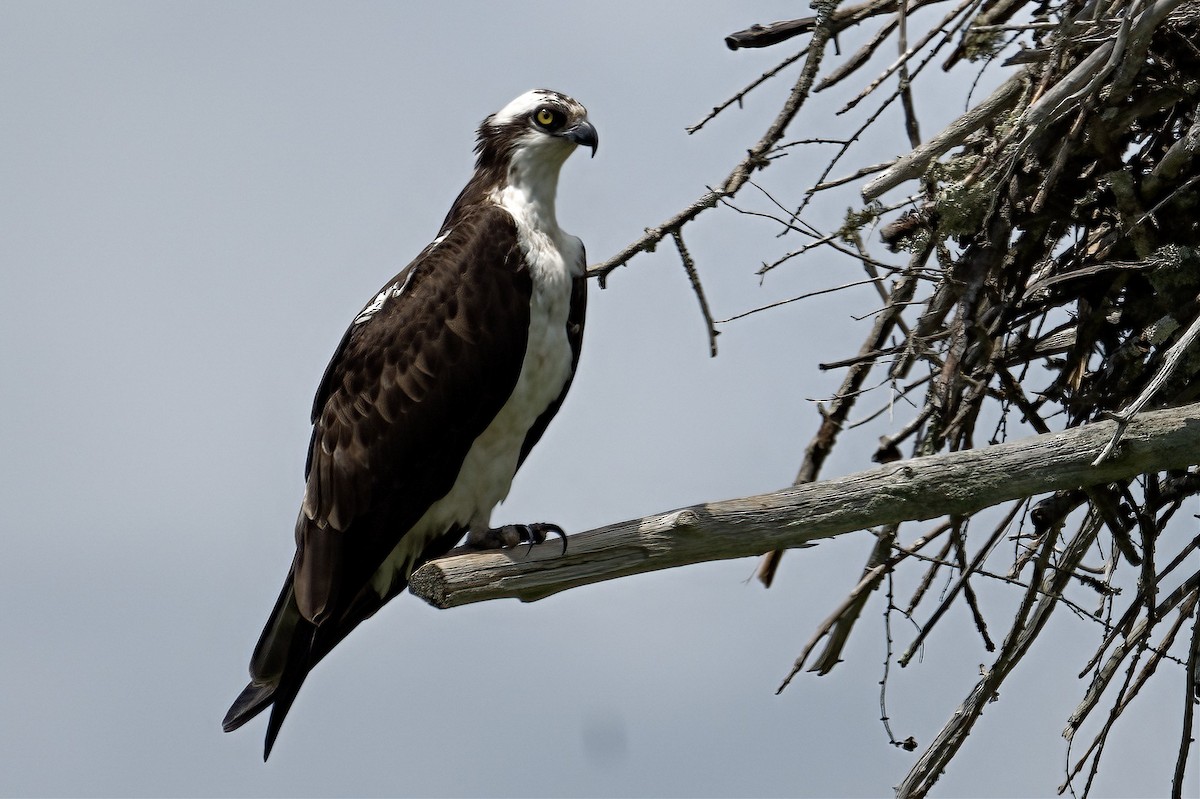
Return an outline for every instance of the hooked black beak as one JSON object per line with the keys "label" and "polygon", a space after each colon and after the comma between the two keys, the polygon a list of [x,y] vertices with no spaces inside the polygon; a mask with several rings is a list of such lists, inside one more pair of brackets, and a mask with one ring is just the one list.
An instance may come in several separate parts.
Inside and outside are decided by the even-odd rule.
{"label": "hooked black beak", "polygon": [[593,158],[598,147],[598,134],[594,126],[589,122],[585,120],[562,132],[563,136],[577,145],[587,146],[591,148]]}

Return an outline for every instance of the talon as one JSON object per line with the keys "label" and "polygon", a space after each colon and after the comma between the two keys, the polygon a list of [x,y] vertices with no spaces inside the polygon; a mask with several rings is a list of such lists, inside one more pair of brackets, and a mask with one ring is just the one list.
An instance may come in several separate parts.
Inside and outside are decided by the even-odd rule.
{"label": "talon", "polygon": [[567,536],[564,530],[557,524],[541,522],[543,523],[534,523],[524,526],[531,532],[530,548],[533,544],[535,539],[538,544],[544,543],[548,535],[552,533],[560,537],[562,541],[562,555],[565,555],[567,544]]}
{"label": "talon", "polygon": [[543,535],[543,542],[545,538],[545,533],[553,533],[560,537],[562,546],[561,556],[565,555],[567,551],[567,536],[565,532],[560,526],[553,524],[545,524],[545,532]]}
{"label": "talon", "polygon": [[528,544],[526,556],[535,544],[544,543],[549,533],[557,534],[562,540],[562,555],[567,551],[567,534],[558,524],[538,522],[527,524],[511,524],[477,533],[472,533],[468,538],[467,545],[476,549],[514,549],[523,543]]}

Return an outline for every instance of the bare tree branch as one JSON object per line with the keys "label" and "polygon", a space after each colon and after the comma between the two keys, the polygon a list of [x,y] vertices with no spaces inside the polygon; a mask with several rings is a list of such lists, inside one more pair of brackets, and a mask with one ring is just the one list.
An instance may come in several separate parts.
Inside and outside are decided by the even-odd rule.
{"label": "bare tree branch", "polygon": [[[815,481],[824,462],[845,425],[856,402],[858,393],[874,365],[873,359],[858,362],[850,368],[829,411],[822,413],[822,422],[817,433],[808,444],[803,462],[793,484],[809,483]],[[877,315],[870,335],[858,355],[878,352],[895,326],[902,324],[900,314],[904,304],[910,300],[916,287],[918,273],[930,255],[930,248],[926,247],[912,256],[908,270],[895,284],[889,296],[886,309]],[[781,549],[766,554],[757,571],[757,577],[766,587],[770,587],[782,556]]]}
{"label": "bare tree branch", "polygon": [[[926,749],[896,790],[897,799],[918,799],[925,796],[969,735],[985,706],[993,700],[1003,682],[1029,650],[1058,604],[1057,598],[1083,554],[1094,539],[1100,526],[1098,522],[1085,523],[1065,548],[1056,565],[1051,569],[1051,555],[1055,552],[1056,535],[1044,534],[1034,561],[1034,572],[1022,603],[998,656],[963,702],[953,713],[947,723]],[[1034,608],[1034,603],[1040,594],[1041,599]]]}
{"label": "bare tree branch", "polygon": [[[815,29],[820,23],[820,15],[766,24],[756,24],[747,29],[730,34],[724,41],[731,50],[768,47]],[[833,32],[838,33],[871,17],[896,11],[898,0],[868,0],[862,3],[837,9],[832,16]],[[917,0],[910,5],[910,12],[938,0]]]}
{"label": "bare tree branch", "polygon": [[799,52],[783,61],[761,75],[756,79],[718,106],[714,106],[708,114],[698,122],[686,128],[686,132],[691,135],[702,129],[706,124],[732,105],[737,104],[740,108],[744,99],[748,93],[774,76],[787,67],[807,54],[807,47]]}
{"label": "bare tree branch", "polygon": [[1172,781],[1172,799],[1182,799],[1188,756],[1194,742],[1193,729],[1194,707],[1200,700],[1200,613],[1197,613],[1193,623],[1192,636],[1189,648],[1189,656],[1185,672],[1184,715],[1180,739],[1180,744]]}
{"label": "bare tree branch", "polygon": [[786,129],[808,97],[827,45],[833,33],[829,19],[838,6],[836,0],[817,0],[818,15],[804,67],[781,111],[772,122],[757,144],[749,150],[747,157],[737,164],[720,187],[709,190],[687,208],[659,226],[647,230],[644,236],[633,242],[608,260],[589,268],[587,276],[599,278],[602,288],[612,270],[626,263],[639,252],[652,251],[662,239],[675,233],[705,210],[716,206],[720,200],[735,195],[749,179],[753,173],[769,164],[768,153],[781,139]]}
{"label": "bare tree branch", "polygon": [[890,189],[922,175],[935,158],[963,142],[970,134],[993,119],[1013,103],[1028,80],[1022,73],[1010,77],[985,100],[970,111],[960,117],[931,139],[900,158],[887,170],[866,184],[862,190],[862,197],[868,201],[875,199]]}
{"label": "bare tree branch", "polygon": [[1112,438],[1097,457],[1096,462],[1100,462],[1107,458],[1118,444],[1129,419],[1135,416],[1150,400],[1159,389],[1170,379],[1183,356],[1196,341],[1200,333],[1200,315],[1199,313],[1188,329],[1166,353],[1162,367],[1134,402],[1114,416],[1118,424]]}
{"label": "bare tree branch", "polygon": [[1200,404],[1142,414],[1129,423],[1124,441],[1113,458],[1093,467],[1094,454],[1112,434],[1116,422],[1104,422],[994,446],[903,461],[840,478],[796,486],[769,494],[705,504],[612,525],[572,536],[567,554],[559,556],[557,546],[534,547],[531,551],[471,552],[461,551],[425,565],[411,576],[410,591],[436,606],[449,607],[508,596],[531,602],[570,588],[639,573],[714,560],[753,556],[769,551],[803,546],[817,540],[879,525],[971,513],[1003,502],[1052,491],[1128,479],[1147,470],[1183,469],[1200,463]]}
{"label": "bare tree branch", "polygon": [[680,230],[675,230],[672,235],[689,280],[697,297],[706,326],[710,349],[710,356],[715,358],[718,352],[717,343],[717,337],[721,332],[717,330],[693,259],[685,244]]}

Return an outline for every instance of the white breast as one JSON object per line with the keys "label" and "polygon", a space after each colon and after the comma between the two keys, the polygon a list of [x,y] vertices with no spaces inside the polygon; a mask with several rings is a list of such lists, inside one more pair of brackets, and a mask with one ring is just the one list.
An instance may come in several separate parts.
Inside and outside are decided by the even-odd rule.
{"label": "white breast", "polygon": [[520,450],[531,427],[561,393],[571,376],[573,355],[566,331],[573,278],[584,271],[583,243],[552,224],[546,233],[545,217],[539,218],[537,204],[522,192],[508,188],[493,199],[508,211],[517,223],[518,239],[532,278],[529,338],[519,377],[510,398],[484,432],[476,438],[449,493],[433,505],[404,538],[376,574],[373,583],[381,595],[386,594],[396,573],[407,575],[427,543],[455,525],[479,531],[488,529],[493,508],[507,496],[518,465]]}

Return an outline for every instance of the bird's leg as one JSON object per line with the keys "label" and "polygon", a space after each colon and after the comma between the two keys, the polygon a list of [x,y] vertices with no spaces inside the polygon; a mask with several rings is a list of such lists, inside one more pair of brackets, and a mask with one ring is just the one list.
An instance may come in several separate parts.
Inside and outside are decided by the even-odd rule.
{"label": "bird's leg", "polygon": [[468,534],[466,546],[477,549],[512,549],[526,542],[531,549],[534,544],[543,543],[549,534],[553,533],[562,539],[562,553],[565,554],[567,546],[567,536],[561,527],[552,523],[537,522],[526,524],[511,524],[500,527],[477,530],[473,528]]}

